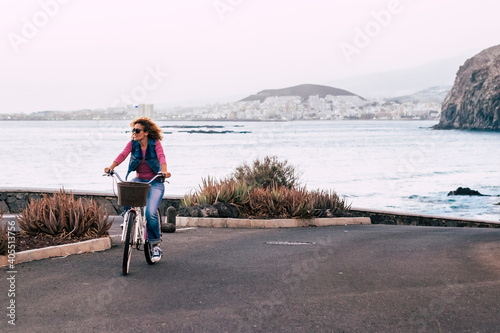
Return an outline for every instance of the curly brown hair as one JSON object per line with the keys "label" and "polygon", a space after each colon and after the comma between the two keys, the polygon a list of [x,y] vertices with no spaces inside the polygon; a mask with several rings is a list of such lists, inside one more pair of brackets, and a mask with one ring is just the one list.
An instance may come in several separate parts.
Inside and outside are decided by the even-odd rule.
{"label": "curly brown hair", "polygon": [[163,138],[163,134],[161,128],[150,119],[151,118],[145,117],[140,117],[131,122],[130,125],[132,128],[137,124],[144,126],[144,131],[148,133],[148,137],[149,139],[158,140],[162,140]]}

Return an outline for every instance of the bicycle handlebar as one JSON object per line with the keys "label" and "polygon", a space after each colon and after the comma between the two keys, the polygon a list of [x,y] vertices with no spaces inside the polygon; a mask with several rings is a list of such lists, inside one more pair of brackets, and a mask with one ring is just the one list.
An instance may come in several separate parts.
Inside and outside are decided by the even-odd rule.
{"label": "bicycle handlebar", "polygon": [[[169,183],[165,178],[165,176],[160,172],[148,182],[146,183],[149,184],[151,183],[158,178],[160,178],[160,182],[165,182]],[[125,182],[119,175],[116,171],[112,170],[110,170],[106,175],[106,173],[102,176],[116,176],[121,182]]]}

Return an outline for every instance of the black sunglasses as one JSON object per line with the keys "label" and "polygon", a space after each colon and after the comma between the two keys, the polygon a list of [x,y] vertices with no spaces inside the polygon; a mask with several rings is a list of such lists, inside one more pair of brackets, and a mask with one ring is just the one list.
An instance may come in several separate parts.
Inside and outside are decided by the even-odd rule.
{"label": "black sunglasses", "polygon": [[132,134],[133,133],[139,134],[142,130],[143,132],[143,129],[135,128],[133,128],[132,130]]}

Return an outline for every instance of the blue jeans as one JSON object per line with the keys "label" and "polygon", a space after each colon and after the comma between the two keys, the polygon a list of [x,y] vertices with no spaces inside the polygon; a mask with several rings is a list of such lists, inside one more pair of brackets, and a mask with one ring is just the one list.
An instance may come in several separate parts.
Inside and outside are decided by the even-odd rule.
{"label": "blue jeans", "polygon": [[[165,188],[163,183],[156,181],[151,182],[151,187],[148,193],[146,209],[145,210],[145,215],[147,223],[146,228],[147,232],[148,240],[151,245],[158,245],[161,241],[161,236],[159,223],[159,219],[157,211],[163,197]],[[150,180],[144,180],[135,178],[130,181],[143,182],[148,183]],[[124,207],[125,211],[131,207]]]}

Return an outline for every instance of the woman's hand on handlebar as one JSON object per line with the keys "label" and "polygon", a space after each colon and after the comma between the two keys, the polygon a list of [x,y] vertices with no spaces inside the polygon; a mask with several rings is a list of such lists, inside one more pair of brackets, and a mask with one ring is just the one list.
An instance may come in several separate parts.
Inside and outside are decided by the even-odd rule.
{"label": "woman's hand on handlebar", "polygon": [[171,177],[171,174],[169,172],[165,172],[161,171],[159,172],[158,172],[157,176],[156,176],[151,180],[158,179],[163,183],[163,182],[167,182],[167,183],[169,182],[165,179]]}
{"label": "woman's hand on handlebar", "polygon": [[114,160],[113,162],[110,166],[105,168],[104,171],[106,174],[110,174],[110,171],[111,173],[114,169],[114,168],[118,166],[118,165]]}

